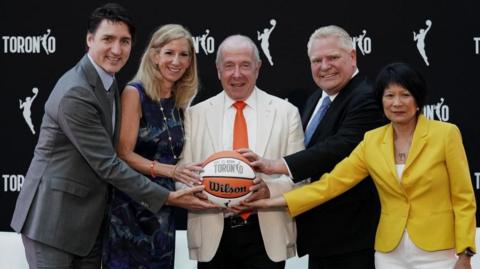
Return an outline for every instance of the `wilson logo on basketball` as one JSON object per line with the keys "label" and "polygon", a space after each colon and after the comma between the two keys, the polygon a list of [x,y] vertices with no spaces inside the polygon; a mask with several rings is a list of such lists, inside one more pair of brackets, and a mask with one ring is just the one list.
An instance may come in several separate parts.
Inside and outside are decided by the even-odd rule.
{"label": "wilson logo on basketball", "polygon": [[[249,192],[247,185],[252,185],[252,180],[245,180],[234,178],[203,178],[208,181],[208,192],[216,196],[224,198],[237,198],[243,196]],[[228,183],[222,183],[222,181],[228,181]]]}
{"label": "wilson logo on basketball", "polygon": [[251,194],[249,187],[253,185],[253,179],[255,179],[255,174],[253,170],[246,159],[238,153],[233,151],[224,151],[213,154],[204,163],[201,175],[203,179],[204,191],[211,201],[221,206],[226,207],[237,205]]}

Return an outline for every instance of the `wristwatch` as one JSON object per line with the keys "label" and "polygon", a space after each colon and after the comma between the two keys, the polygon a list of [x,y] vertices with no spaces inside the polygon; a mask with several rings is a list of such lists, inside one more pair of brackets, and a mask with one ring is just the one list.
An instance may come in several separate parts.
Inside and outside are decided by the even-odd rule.
{"label": "wristwatch", "polygon": [[474,252],[468,248],[461,254],[463,254],[468,257],[471,257],[475,255],[475,252]]}

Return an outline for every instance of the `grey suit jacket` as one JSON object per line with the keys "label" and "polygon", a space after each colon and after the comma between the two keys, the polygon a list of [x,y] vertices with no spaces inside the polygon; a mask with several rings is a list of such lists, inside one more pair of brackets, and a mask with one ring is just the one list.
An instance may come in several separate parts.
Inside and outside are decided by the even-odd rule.
{"label": "grey suit jacket", "polygon": [[[108,101],[106,92],[100,78],[86,54],[80,62],[60,78],[47,100],[38,143],[21,191],[19,195],[11,224],[13,229],[32,239],[77,255],[83,256],[89,253],[99,233],[108,201],[108,189],[111,184],[127,194],[153,212],[158,211],[167,199],[169,192],[133,170],[117,157],[115,150],[116,138],[113,134],[118,131],[120,113],[116,113],[116,131],[112,131],[112,108]],[[118,91],[115,91],[116,112],[120,112]]]}

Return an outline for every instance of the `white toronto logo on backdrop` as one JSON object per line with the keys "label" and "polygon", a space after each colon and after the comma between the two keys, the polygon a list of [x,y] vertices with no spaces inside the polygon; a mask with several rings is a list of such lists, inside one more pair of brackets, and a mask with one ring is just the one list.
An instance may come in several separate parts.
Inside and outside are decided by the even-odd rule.
{"label": "white toronto logo on backdrop", "polygon": [[32,90],[33,96],[27,96],[23,102],[20,98],[19,101],[19,107],[22,112],[25,121],[29,127],[32,133],[35,134],[35,132],[31,117],[31,106],[34,100],[37,96],[39,91],[38,92],[38,88],[34,87]]}
{"label": "white toronto logo on backdrop", "polygon": [[426,54],[425,47],[425,39],[428,32],[431,28],[432,24],[432,22],[429,18],[425,21],[426,27],[424,30],[423,28],[419,29],[418,33],[417,34],[414,30],[413,33],[413,40],[416,41],[416,45],[419,52],[428,67],[429,65],[428,58]]}
{"label": "white toronto logo on backdrop", "polygon": [[362,54],[363,55],[370,54],[372,50],[372,41],[370,37],[366,36],[367,32],[365,29],[363,29],[361,34],[352,38],[354,48],[358,48]]}
{"label": "white toronto logo on backdrop", "polygon": [[425,105],[423,108],[423,113],[427,118],[432,119],[436,119],[442,121],[448,121],[449,119],[449,107],[445,102],[445,98],[441,97],[439,102],[435,104],[431,105]]}
{"label": "white toronto logo on backdrop", "polygon": [[3,182],[4,185],[3,190],[5,192],[18,192],[20,191],[24,181],[24,175],[20,174],[2,174]]}
{"label": "white toronto logo on backdrop", "polygon": [[3,52],[6,53],[18,54],[37,53],[45,52],[48,55],[54,53],[56,50],[56,41],[55,37],[51,35],[51,29],[47,29],[43,35],[33,36],[2,36],[3,44]]}
{"label": "white toronto logo on backdrop", "polygon": [[473,172],[474,179],[475,185],[475,187],[477,190],[480,189],[480,172]]}
{"label": "white toronto logo on backdrop", "polygon": [[270,22],[271,27],[269,28],[264,28],[262,32],[258,31],[257,32],[257,38],[260,42],[261,48],[264,54],[272,67],[274,65],[269,49],[270,44],[269,43],[269,38],[277,23],[276,19],[271,19]]}
{"label": "white toronto logo on backdrop", "polygon": [[480,54],[480,37],[473,37],[475,50],[475,54]]}
{"label": "white toronto logo on backdrop", "polygon": [[194,45],[195,51],[198,54],[200,52],[200,48],[202,49],[205,54],[206,55],[211,54],[215,52],[215,39],[211,36],[209,36],[211,30],[207,29],[206,29],[204,33],[202,35],[194,36],[192,37]]}

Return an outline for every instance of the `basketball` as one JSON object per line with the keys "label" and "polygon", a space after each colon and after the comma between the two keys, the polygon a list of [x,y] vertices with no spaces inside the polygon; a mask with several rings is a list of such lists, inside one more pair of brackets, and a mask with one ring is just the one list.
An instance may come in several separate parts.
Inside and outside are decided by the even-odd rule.
{"label": "basketball", "polygon": [[223,207],[230,207],[238,204],[252,194],[248,188],[253,185],[253,181],[255,178],[255,172],[249,164],[248,160],[243,157],[240,153],[233,151],[222,151],[211,155],[208,159],[203,162],[203,172],[200,173],[205,187],[204,191],[208,197],[209,200]]}

